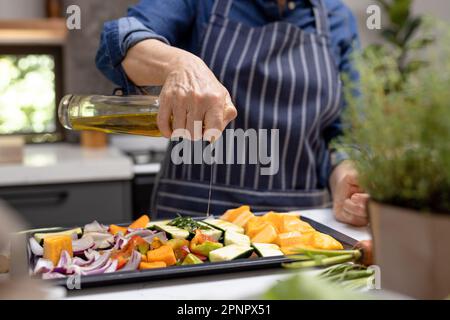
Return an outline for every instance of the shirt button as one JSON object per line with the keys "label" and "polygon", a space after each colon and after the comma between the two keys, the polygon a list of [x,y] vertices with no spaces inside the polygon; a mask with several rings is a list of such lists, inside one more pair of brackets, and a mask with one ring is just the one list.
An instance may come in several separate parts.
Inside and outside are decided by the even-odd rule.
{"label": "shirt button", "polygon": [[290,1],[289,3],[288,1],[288,7],[290,10],[294,10],[296,7],[296,5],[294,1]]}

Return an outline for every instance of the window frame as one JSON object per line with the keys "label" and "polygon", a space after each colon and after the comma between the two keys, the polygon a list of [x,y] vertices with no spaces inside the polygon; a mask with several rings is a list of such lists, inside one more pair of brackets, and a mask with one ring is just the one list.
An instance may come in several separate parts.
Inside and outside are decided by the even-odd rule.
{"label": "window frame", "polygon": [[[38,142],[44,143],[47,142],[59,142],[65,139],[65,131],[58,119],[58,105],[63,96],[64,88],[64,83],[63,46],[57,45],[14,45],[8,44],[6,45],[0,44],[0,55],[48,55],[53,57],[54,61],[54,71],[55,79],[54,77],[55,100],[55,131],[51,132],[31,133],[19,133],[6,134],[0,133],[0,137],[3,136],[19,135],[24,136],[26,141],[31,143]],[[51,139],[45,139],[47,135],[51,135]]]}

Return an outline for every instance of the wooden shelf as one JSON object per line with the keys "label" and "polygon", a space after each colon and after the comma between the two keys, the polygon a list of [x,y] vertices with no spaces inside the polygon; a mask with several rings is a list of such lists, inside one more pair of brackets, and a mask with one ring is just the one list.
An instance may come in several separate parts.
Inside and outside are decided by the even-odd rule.
{"label": "wooden shelf", "polygon": [[53,18],[49,19],[21,20],[0,20],[0,45],[62,45],[65,43],[67,36],[67,31],[65,19],[59,18]]}

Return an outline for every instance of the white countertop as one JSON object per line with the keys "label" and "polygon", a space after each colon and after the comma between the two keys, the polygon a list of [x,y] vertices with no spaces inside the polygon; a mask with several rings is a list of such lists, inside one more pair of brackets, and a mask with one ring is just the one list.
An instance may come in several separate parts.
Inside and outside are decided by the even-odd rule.
{"label": "white countertop", "polygon": [[127,180],[133,178],[133,164],[129,157],[122,154],[117,148],[109,147],[102,149],[86,149],[76,145],[62,144],[30,145],[25,146],[24,157],[22,164],[0,164],[0,187],[9,186],[38,185],[47,184],[101,181]]}
{"label": "white countertop", "polygon": [[[202,277],[196,277],[148,282],[127,285],[109,286],[109,287],[75,290],[68,293],[68,299],[87,299],[91,300],[100,299],[110,300],[123,299],[149,299],[153,300],[160,299],[181,299],[185,300],[198,299],[218,299],[233,300],[256,296],[276,283],[276,281],[286,277],[293,271],[290,271],[279,268],[277,269],[270,269],[218,275],[210,275]],[[358,240],[370,239],[370,236],[367,228],[357,228],[346,225],[336,221],[333,216],[331,210],[327,209],[303,211],[302,216],[311,218]]]}

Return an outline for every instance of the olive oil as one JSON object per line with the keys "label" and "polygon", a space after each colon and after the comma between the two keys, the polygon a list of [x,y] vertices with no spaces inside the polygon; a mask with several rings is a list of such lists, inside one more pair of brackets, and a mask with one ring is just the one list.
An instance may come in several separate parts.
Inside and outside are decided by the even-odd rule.
{"label": "olive oil", "polygon": [[161,134],[156,123],[157,113],[149,113],[147,114],[143,113],[141,114],[122,114],[99,116],[76,118],[71,119],[73,130],[85,130],[98,131],[108,133],[112,133],[129,134],[146,136],[157,137],[161,136]]}
{"label": "olive oil", "polygon": [[157,125],[157,117],[159,109],[158,97],[149,95],[135,96],[111,96],[89,95],[85,96],[77,95],[67,95],[61,100],[58,111],[61,124],[67,129],[72,130],[81,130],[98,131],[106,133],[111,133],[128,134],[155,137],[160,137],[161,135]]}

